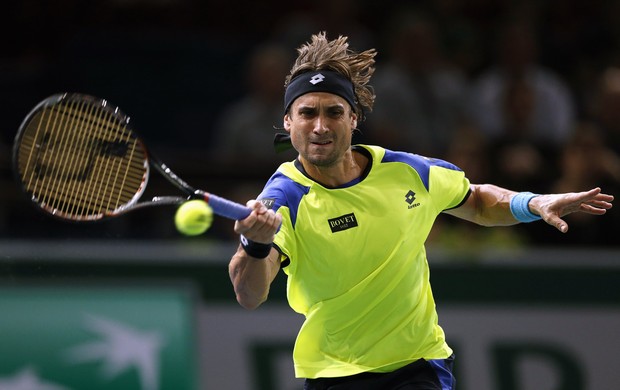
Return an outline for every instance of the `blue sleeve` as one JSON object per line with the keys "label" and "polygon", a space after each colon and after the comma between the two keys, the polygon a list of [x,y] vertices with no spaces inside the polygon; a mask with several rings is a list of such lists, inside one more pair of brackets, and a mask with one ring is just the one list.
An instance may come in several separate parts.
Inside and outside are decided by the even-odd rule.
{"label": "blue sleeve", "polygon": [[309,187],[300,184],[295,182],[280,172],[276,172],[268,181],[262,191],[258,198],[267,208],[277,211],[281,207],[287,207],[290,213],[292,226],[295,226],[298,208],[303,196],[309,192]]}
{"label": "blue sleeve", "polygon": [[445,168],[451,170],[462,172],[460,168],[453,164],[440,159],[424,157],[419,155],[403,152],[397,152],[386,150],[384,157],[382,162],[399,162],[407,164],[417,171],[426,189],[429,190],[430,179],[429,181],[431,167],[434,166]]}

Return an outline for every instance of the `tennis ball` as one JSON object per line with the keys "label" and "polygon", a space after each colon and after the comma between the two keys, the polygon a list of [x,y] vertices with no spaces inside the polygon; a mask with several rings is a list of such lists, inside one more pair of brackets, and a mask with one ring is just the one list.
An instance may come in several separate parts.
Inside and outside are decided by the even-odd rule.
{"label": "tennis ball", "polygon": [[175,224],[178,231],[185,235],[192,236],[200,235],[210,228],[213,220],[213,210],[205,201],[199,199],[195,200],[191,200],[184,203],[177,209],[175,216]]}

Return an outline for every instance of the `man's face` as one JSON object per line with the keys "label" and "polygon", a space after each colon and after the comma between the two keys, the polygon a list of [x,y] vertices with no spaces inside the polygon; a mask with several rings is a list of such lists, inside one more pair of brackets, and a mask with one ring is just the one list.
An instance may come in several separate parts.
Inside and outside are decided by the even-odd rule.
{"label": "man's face", "polygon": [[290,134],[292,143],[303,161],[319,167],[331,167],[341,161],[344,155],[351,148],[352,132],[357,125],[357,117],[352,111],[346,100],[337,95],[324,92],[313,92],[302,95],[294,101],[284,119],[284,127]]}

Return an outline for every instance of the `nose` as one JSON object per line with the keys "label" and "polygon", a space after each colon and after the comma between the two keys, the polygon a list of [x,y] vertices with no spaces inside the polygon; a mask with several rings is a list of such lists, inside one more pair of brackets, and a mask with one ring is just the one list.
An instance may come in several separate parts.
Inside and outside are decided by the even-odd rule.
{"label": "nose", "polygon": [[316,134],[323,134],[329,131],[329,129],[327,125],[327,118],[323,115],[318,115],[315,120],[314,123],[313,132]]}

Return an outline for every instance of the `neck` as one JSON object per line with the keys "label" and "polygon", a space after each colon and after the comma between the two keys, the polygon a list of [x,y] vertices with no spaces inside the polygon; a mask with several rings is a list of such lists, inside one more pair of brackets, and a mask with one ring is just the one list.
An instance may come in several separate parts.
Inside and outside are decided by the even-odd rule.
{"label": "neck", "polygon": [[338,162],[329,166],[319,166],[311,164],[300,157],[300,161],[307,175],[317,182],[329,187],[335,188],[343,185],[361,176],[365,169],[368,163],[368,158],[362,154],[349,149]]}

